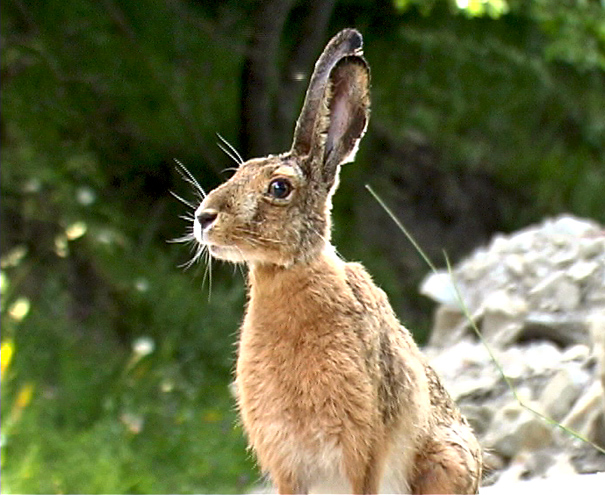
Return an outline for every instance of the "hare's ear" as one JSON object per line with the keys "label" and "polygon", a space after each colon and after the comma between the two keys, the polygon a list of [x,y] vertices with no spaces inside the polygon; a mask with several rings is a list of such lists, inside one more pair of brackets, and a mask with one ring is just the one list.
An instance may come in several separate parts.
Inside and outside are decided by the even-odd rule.
{"label": "hare's ear", "polygon": [[332,187],[339,165],[354,158],[354,154],[367,126],[370,105],[369,90],[370,77],[369,68],[362,54],[362,37],[356,30],[346,29],[337,34],[329,43],[317,62],[296,127],[292,149],[293,154],[303,157],[307,156],[309,165],[321,168],[321,175],[328,188]]}

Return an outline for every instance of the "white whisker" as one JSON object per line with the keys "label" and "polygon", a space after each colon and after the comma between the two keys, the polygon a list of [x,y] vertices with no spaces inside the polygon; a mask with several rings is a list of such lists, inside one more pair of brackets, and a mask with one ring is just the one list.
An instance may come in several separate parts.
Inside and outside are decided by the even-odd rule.
{"label": "white whisker", "polygon": [[[323,234],[320,233],[316,228],[312,228],[312,231],[316,234],[327,244],[329,244],[329,243]],[[336,254],[342,261],[346,262],[346,260],[339,252],[336,248],[335,246],[332,246]]]}
{"label": "white whisker", "polygon": [[206,197],[206,193],[199,183],[195,178],[183,164],[178,160],[174,159],[177,164],[177,170],[183,179],[194,187],[196,193],[198,193],[202,200]]}
{"label": "white whisker", "polygon": [[188,243],[194,241],[195,241],[194,235],[191,233],[183,236],[168,240],[165,242],[172,243]]}
{"label": "white whisker", "polygon": [[251,230],[239,227],[236,233],[240,235],[240,239],[245,240],[251,243],[256,243],[256,245],[262,246],[262,243],[285,244],[283,240],[267,238],[259,235],[258,233]]}
{"label": "white whisker", "polygon": [[[234,264],[239,268],[241,274],[244,281],[246,281],[246,278],[242,267],[242,263],[238,263],[240,262]],[[235,246],[234,246],[238,251],[242,260],[245,259],[245,258],[242,251],[239,247]]]}
{"label": "white whisker", "polygon": [[206,267],[204,275],[204,282],[206,278],[206,275],[208,275],[208,302],[212,301],[211,300],[212,286],[212,257],[208,249],[205,250],[206,256]]}
{"label": "white whisker", "polygon": [[178,265],[182,269],[187,270],[194,264],[198,261],[204,250],[206,247],[198,243],[194,238],[192,234],[189,236],[185,236],[184,239],[187,239],[192,242],[191,246],[191,250],[193,254],[190,260],[182,264]]}
{"label": "white whisker", "polygon": [[241,164],[235,156],[227,149],[222,145],[219,143],[217,143],[218,146],[225,154],[239,165]]}
{"label": "white whisker", "polygon": [[216,133],[217,137],[228,147],[228,150],[223,147],[220,143],[217,143],[220,148],[231,158],[239,165],[245,162],[238,151],[222,136],[218,133]]}
{"label": "white whisker", "polygon": [[197,209],[196,208],[196,206],[195,206],[191,203],[172,191],[169,191],[170,194],[178,200],[193,210]]}

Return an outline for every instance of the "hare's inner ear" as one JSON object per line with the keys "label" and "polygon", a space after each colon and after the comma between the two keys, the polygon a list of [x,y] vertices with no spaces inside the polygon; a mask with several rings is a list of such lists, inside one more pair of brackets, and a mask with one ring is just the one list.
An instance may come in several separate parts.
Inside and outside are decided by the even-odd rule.
{"label": "hare's inner ear", "polygon": [[300,157],[309,157],[312,153],[316,153],[319,149],[323,150],[322,132],[325,132],[325,120],[327,112],[327,93],[331,75],[336,65],[346,57],[353,56],[361,56],[363,41],[361,34],[353,29],[344,29],[334,36],[327,45],[316,63],[309,85],[301,113],[295,128],[292,153]]}
{"label": "hare's inner ear", "polygon": [[329,188],[334,181],[339,165],[353,160],[360,141],[366,130],[369,117],[370,98],[369,93],[369,81],[370,77],[368,65],[362,57],[356,56],[350,56],[344,58],[335,66],[330,75],[329,82],[325,97],[328,111],[327,116],[323,154],[322,175]]}
{"label": "hare's inner ear", "polygon": [[369,116],[369,68],[363,57],[362,47],[363,43],[361,34],[353,29],[344,29],[330,40],[317,62],[311,78],[301,113],[296,125],[292,150],[292,154],[303,159],[303,168],[308,175],[324,183],[327,190],[332,189],[340,163],[353,159],[358,144],[365,131]]}

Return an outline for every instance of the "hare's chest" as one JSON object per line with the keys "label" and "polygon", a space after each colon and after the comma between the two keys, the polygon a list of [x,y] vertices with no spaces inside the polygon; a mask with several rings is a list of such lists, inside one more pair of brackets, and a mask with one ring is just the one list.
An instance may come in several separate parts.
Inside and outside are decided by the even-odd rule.
{"label": "hare's chest", "polygon": [[244,413],[249,412],[252,420],[268,420],[278,422],[290,421],[292,428],[298,426],[308,431],[308,423],[311,416],[317,420],[321,416],[323,430],[329,430],[338,426],[338,399],[342,392],[343,383],[352,378],[351,373],[343,364],[343,354],[334,339],[327,337],[318,337],[291,329],[247,327],[244,324],[240,341],[236,376],[240,403]]}
{"label": "hare's chest", "polygon": [[343,437],[342,404],[337,404],[328,384],[319,382],[305,366],[305,350],[287,357],[279,346],[251,345],[242,339],[238,360],[236,381],[241,419],[250,445],[253,449],[262,469],[271,472],[274,467],[294,473],[309,487],[316,486],[320,481],[329,483],[321,492],[336,493],[344,488],[344,494],[351,489],[342,475],[343,457],[343,447],[341,441]]}
{"label": "hare's chest", "polygon": [[266,469],[275,464],[290,466],[293,472],[306,473],[310,481],[322,472],[320,479],[339,480],[343,463],[343,438],[351,437],[351,417],[364,413],[365,405],[351,403],[358,400],[360,378],[353,359],[343,348],[343,343],[326,336],[297,336],[293,328],[286,334],[278,329],[248,327],[244,324],[240,341],[236,380],[240,413],[250,444],[254,449],[261,465]]}

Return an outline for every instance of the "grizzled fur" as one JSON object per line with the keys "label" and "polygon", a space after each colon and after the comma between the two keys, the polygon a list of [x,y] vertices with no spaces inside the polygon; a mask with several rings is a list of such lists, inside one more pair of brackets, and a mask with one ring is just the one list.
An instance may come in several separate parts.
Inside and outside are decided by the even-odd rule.
{"label": "grizzled fur", "polygon": [[337,187],[340,165],[352,160],[369,118],[369,68],[363,56],[361,34],[348,28],[332,38],[317,63],[295,131],[292,149],[284,154],[250,160],[242,164],[231,179],[207,195],[196,212],[195,236],[217,258],[249,265],[249,300],[241,330],[236,375],[238,405],[245,430],[259,463],[281,493],[306,493],[310,490],[357,493],[398,492],[435,493],[475,493],[478,489],[482,468],[480,448],[470,428],[417,347],[407,329],[399,323],[385,295],[360,264],[341,261],[330,243],[331,197]]}

